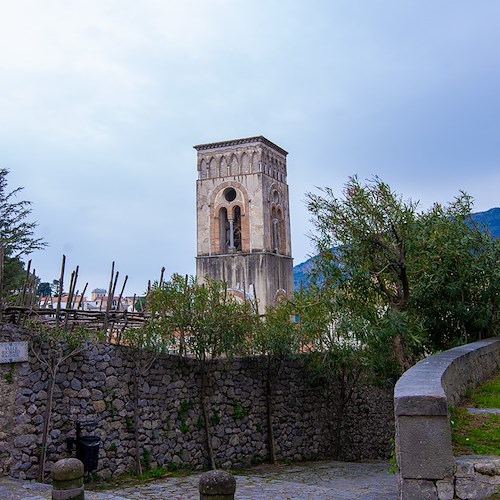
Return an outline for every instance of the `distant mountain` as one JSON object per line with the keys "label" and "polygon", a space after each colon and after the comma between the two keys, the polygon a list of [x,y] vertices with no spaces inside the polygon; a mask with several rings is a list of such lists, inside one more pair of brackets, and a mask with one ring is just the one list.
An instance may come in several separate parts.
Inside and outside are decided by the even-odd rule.
{"label": "distant mountain", "polygon": [[496,207],[484,212],[479,212],[472,215],[473,220],[477,222],[478,224],[486,226],[489,230],[493,238],[500,238],[500,207]]}
{"label": "distant mountain", "polygon": [[[486,211],[472,214],[473,220],[483,227],[486,227],[494,238],[500,238],[500,207],[496,207]],[[310,273],[314,264],[315,255],[304,262],[294,266],[293,270],[294,288],[299,289],[301,285],[306,285],[308,282]]]}

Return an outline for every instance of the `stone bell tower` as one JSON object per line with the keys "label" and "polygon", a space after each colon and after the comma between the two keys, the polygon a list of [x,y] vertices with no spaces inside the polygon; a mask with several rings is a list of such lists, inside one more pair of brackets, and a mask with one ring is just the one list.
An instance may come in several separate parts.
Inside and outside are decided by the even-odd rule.
{"label": "stone bell tower", "polygon": [[286,161],[287,152],[262,136],[193,146],[197,151],[197,245],[196,272],[199,279],[208,276],[225,281],[236,296],[257,300],[260,314],[280,296],[287,295],[293,291],[293,261],[291,253],[290,221]]}

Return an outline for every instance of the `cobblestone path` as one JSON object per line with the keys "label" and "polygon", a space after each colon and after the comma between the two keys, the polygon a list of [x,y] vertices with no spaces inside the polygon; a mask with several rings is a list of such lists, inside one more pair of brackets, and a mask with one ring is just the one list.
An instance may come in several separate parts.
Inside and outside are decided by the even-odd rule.
{"label": "cobblestone path", "polygon": [[[236,500],[271,499],[281,500],[326,499],[346,500],[350,499],[377,500],[389,500],[397,498],[397,479],[395,474],[388,473],[388,462],[353,463],[322,461],[286,466],[275,466],[261,465],[236,474]],[[184,477],[171,477],[141,485],[99,492],[86,491],[84,497],[88,500],[163,499],[190,500],[199,498],[198,487],[199,473]],[[50,487],[26,481],[16,481],[3,478],[0,482],[0,499],[5,500],[40,500],[50,498]]]}

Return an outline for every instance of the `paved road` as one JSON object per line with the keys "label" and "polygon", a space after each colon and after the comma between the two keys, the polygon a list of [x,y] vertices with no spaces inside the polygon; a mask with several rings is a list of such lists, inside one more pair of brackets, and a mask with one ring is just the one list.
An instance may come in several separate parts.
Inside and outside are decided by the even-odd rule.
{"label": "paved road", "polygon": [[[353,499],[374,500],[388,500],[397,498],[397,480],[396,475],[388,473],[388,462],[351,463],[323,461],[286,466],[273,466],[263,465],[249,469],[236,475],[236,500],[270,499],[283,500],[324,499],[349,500]],[[89,500],[162,499],[190,500],[199,498],[198,487],[199,473],[184,477],[171,477],[146,484],[100,492],[86,491],[85,498]],[[44,500],[50,498],[50,486],[24,481],[16,481],[0,477],[0,499],[5,500]]]}

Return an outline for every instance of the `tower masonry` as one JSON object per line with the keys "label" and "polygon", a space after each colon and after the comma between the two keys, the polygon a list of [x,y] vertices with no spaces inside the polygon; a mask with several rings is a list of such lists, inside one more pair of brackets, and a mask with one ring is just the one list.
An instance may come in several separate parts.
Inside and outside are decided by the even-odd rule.
{"label": "tower masonry", "polygon": [[286,160],[287,152],[262,136],[193,146],[197,151],[197,165],[198,173],[196,201],[197,205],[197,245],[196,272],[199,279],[209,276],[226,282],[235,295],[257,301],[260,314],[264,313],[267,306],[272,304],[281,296],[287,295],[293,291],[293,260],[291,254],[290,219]]}

